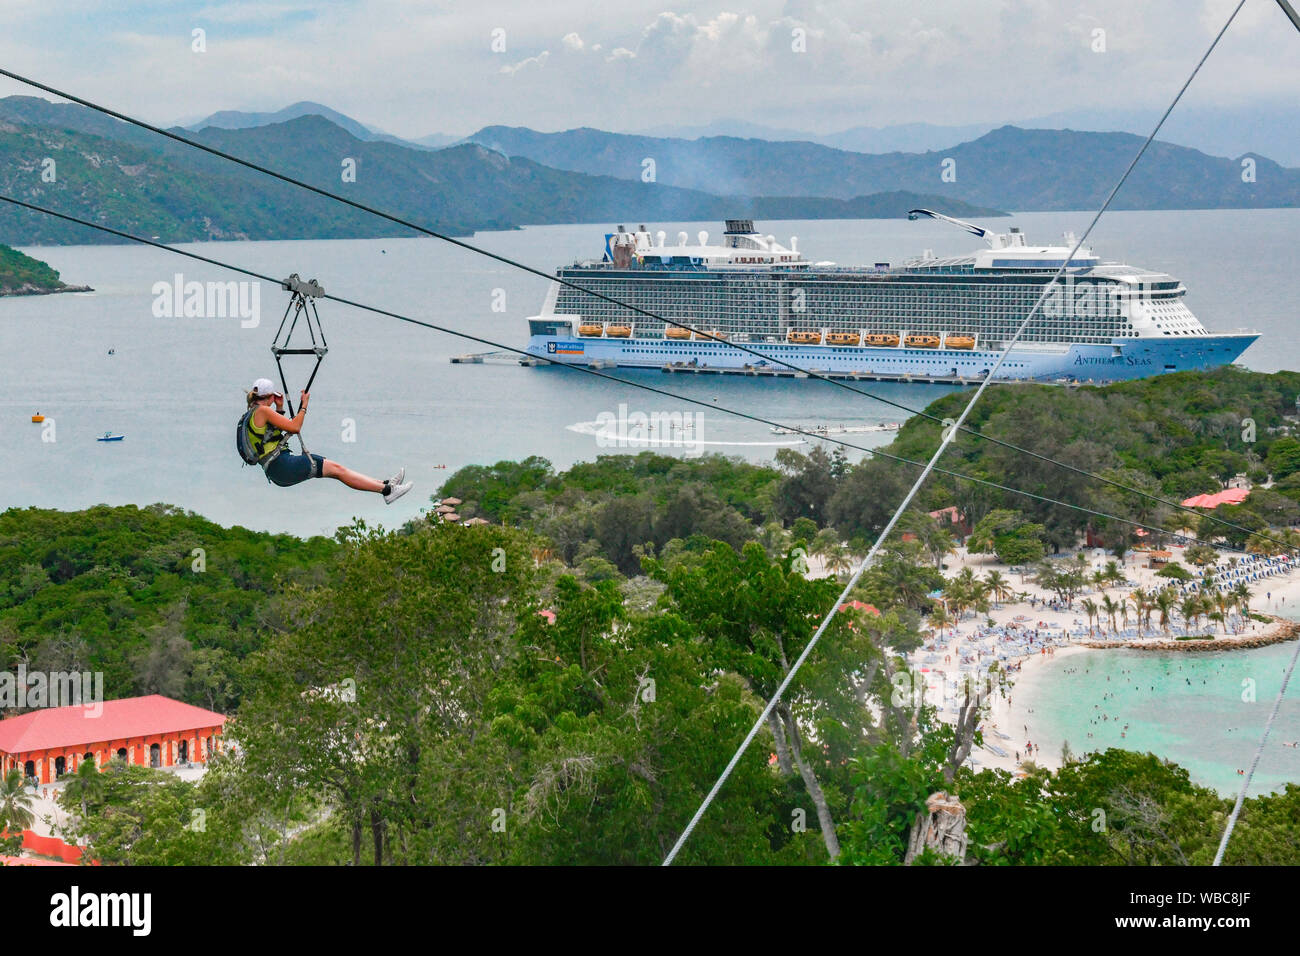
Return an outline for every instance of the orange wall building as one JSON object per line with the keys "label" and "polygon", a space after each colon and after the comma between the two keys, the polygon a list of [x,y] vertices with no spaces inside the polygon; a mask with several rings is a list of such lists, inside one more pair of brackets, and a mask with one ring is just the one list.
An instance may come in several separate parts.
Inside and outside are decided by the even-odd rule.
{"label": "orange wall building", "polygon": [[168,767],[183,763],[205,763],[209,753],[219,749],[226,716],[158,695],[107,701],[95,707],[83,705],[38,710],[0,721],[0,771],[6,774],[15,766],[44,785],[55,781],[59,775],[74,773],[83,761],[90,758],[100,767],[116,757],[141,766]]}

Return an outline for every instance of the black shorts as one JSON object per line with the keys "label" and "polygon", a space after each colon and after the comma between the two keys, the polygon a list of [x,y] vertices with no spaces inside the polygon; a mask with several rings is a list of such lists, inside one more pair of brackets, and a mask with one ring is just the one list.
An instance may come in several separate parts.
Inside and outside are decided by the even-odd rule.
{"label": "black shorts", "polygon": [[279,455],[264,468],[268,480],[281,487],[290,487],[308,479],[322,477],[325,458],[318,455],[296,455],[285,452]]}

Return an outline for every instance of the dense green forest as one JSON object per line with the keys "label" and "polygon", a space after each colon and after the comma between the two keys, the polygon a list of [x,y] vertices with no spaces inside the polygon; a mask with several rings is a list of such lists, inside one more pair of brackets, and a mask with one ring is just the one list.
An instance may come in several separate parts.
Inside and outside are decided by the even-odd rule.
{"label": "dense green forest", "polygon": [[48,291],[60,289],[64,285],[60,280],[59,273],[47,264],[8,246],[0,243],[0,295],[34,291]]}
{"label": "dense green forest", "polygon": [[[158,692],[232,714],[228,732],[240,750],[216,759],[200,784],[125,765],[71,783],[67,837],[85,839],[104,863],[653,863],[661,860],[842,587],[837,577],[807,578],[806,556],[819,553],[842,576],[914,472],[878,457],[854,465],[838,454],[781,452],[771,467],[711,456],[685,461],[651,453],[602,457],[560,473],[540,458],[461,469],[441,489],[493,523],[473,527],[417,521],[387,534],[358,524],[310,541],[220,526],[168,506],[99,508],[73,513],[13,509],[0,515],[0,652],[8,669],[103,670],[109,697]],[[970,861],[994,864],[1207,864],[1231,804],[1152,755],[1110,751],[1069,758],[1059,771],[971,773],[962,756],[981,741],[973,721],[941,724],[931,704],[894,693],[940,577],[941,550],[922,511],[953,502],[970,511],[991,548],[1072,545],[1081,517],[936,479],[907,523],[918,540],[892,539],[857,591],[880,615],[849,609],[837,618],[682,853],[683,863],[902,863],[916,814],[936,789],[956,794],[967,808]],[[1253,492],[1237,518],[1283,526],[1291,521],[1300,446],[1288,433],[1300,377],[1224,370],[1099,389],[992,389],[972,426],[1173,496],[1217,488],[1217,477],[1243,472],[1278,479],[1275,493]],[[1104,501],[1119,514],[1164,507],[1111,494],[1021,460],[1007,468],[1006,450],[963,435],[946,465],[1062,498]],[[1228,863],[1300,863],[1300,787],[1246,802]],[[922,458],[936,441],[938,425],[913,418],[890,450]],[[952,414],[958,395],[929,408],[939,418]]]}
{"label": "dense green forest", "polygon": [[7,670],[22,664],[35,671],[104,672],[105,693],[110,699],[158,692],[220,711],[239,702],[238,662],[260,646],[265,629],[277,626],[283,589],[298,581],[323,581],[338,543],[320,537],[307,540],[220,526],[170,506],[156,505],[144,508],[100,506],[74,513],[15,508],[0,514],[0,650]]}
{"label": "dense green forest", "polygon": [[[966,425],[974,434],[959,432],[941,465],[945,469],[1171,531],[1183,528],[1239,546],[1251,544],[1248,532],[1300,522],[1300,442],[1296,437],[1300,373],[1261,374],[1228,367],[1205,373],[1181,373],[1104,387],[1023,386],[989,389]],[[690,530],[733,543],[759,535],[771,521],[789,528],[802,517],[818,528],[834,528],[841,540],[863,542],[877,536],[920,469],[881,457],[850,465],[841,450],[816,446],[805,454],[782,448],[770,469],[710,456],[689,462],[652,454],[603,457],[557,476],[541,458],[463,469],[444,484],[444,493],[465,500],[462,512],[532,529],[551,539],[570,564],[597,553],[631,574],[646,546],[662,547]],[[956,505],[973,526],[999,508],[1042,527],[1049,547],[1070,547],[1090,524],[1112,548],[1132,545],[1134,526],[936,473],[922,490],[915,507],[923,512]],[[1272,488],[1255,488],[1244,504],[1219,508],[1215,515],[1240,527],[1236,531],[1043,461],[1051,458],[1169,501],[1223,489],[1223,481],[1243,473],[1258,485],[1273,477]],[[937,421],[914,415],[884,452],[918,462],[927,460],[939,440],[942,419],[955,419],[969,396],[953,392],[924,410]],[[1003,440],[1042,457],[1036,459],[978,436]]]}

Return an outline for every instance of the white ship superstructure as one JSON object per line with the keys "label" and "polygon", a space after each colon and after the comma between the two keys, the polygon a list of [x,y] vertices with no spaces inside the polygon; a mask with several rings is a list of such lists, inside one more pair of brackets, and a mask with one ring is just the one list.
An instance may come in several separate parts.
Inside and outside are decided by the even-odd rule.
{"label": "white ship superstructure", "polygon": [[[604,257],[557,269],[557,277],[637,308],[631,309],[555,282],[539,315],[530,318],[529,352],[556,361],[618,366],[751,371],[781,369],[781,362],[820,372],[883,378],[977,379],[989,375],[1000,354],[1074,248],[1074,237],[1066,236],[1063,245],[1033,246],[1016,227],[1000,234],[923,209],[911,214],[942,219],[985,239],[987,247],[966,256],[939,258],[928,253],[900,264],[846,267],[805,258],[795,237],[785,244],[755,230],[751,220],[728,220],[720,242],[712,243],[707,232],[679,233],[671,246],[664,231],[618,229],[607,235]],[[1209,333],[1182,301],[1187,289],[1173,276],[1100,259],[1083,246],[1070,258],[1062,280],[1051,289],[998,372],[997,379],[1108,381],[1232,363],[1259,335],[1251,331]]]}

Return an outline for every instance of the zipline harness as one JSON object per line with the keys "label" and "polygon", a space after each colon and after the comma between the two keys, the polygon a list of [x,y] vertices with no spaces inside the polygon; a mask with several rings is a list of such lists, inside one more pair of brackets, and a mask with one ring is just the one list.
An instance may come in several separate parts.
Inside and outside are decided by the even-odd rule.
{"label": "zipline harness", "polygon": [[[328,348],[314,300],[326,294],[316,279],[303,281],[296,273],[281,281],[281,289],[291,292],[291,298],[271,346],[281,381],[285,401],[290,419],[295,415],[282,361],[285,355],[314,355],[316,360],[303,391],[308,393]],[[240,417],[237,429],[237,448],[244,463],[267,466],[285,450],[287,438],[284,432],[267,423],[260,434],[252,428],[253,407]],[[291,347],[291,339],[301,320],[311,343],[310,347]],[[307,456],[308,452],[300,430],[298,438],[302,454]]]}
{"label": "zipline harness", "polygon": [[[291,298],[271,346],[284,391],[285,400],[290,419],[295,413],[281,359],[287,355],[314,355],[316,360],[303,391],[308,393],[328,349],[314,299],[323,296],[325,291],[316,279],[304,281],[295,273],[281,282],[281,289],[291,292]],[[311,342],[311,347],[290,348],[291,338],[301,319]],[[302,455],[309,454],[300,431],[297,435]]]}

